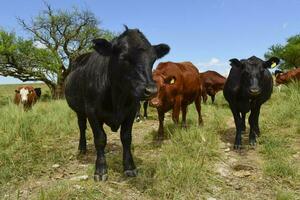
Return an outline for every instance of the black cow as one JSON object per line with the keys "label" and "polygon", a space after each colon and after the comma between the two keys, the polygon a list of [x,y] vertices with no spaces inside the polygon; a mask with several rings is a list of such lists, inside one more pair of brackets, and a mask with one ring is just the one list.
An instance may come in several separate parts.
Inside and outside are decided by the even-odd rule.
{"label": "black cow", "polygon": [[42,93],[41,88],[34,88],[36,94],[38,98],[40,98]]}
{"label": "black cow", "polygon": [[[147,111],[148,105],[148,101],[144,101],[143,106],[144,111],[143,116],[144,119],[147,119],[148,118]],[[140,122],[141,120],[141,116],[142,118],[141,114],[140,109],[141,111],[141,104],[139,104],[138,107],[136,115],[136,122]]]}
{"label": "black cow", "polygon": [[258,121],[261,105],[269,99],[271,95],[273,88],[273,80],[271,74],[267,68],[270,68],[272,64],[276,63],[276,66],[279,62],[279,59],[275,57],[270,58],[268,61],[264,61],[254,56],[247,59],[239,60],[235,58],[230,60],[232,68],[231,69],[223,90],[224,96],[228,102],[234,118],[236,129],[236,135],[234,147],[236,149],[240,149],[242,144],[242,138],[241,134],[245,131],[245,116],[247,112],[251,111],[249,118],[250,129],[249,140],[249,144],[254,146],[256,143],[256,134],[258,137],[260,132],[259,128]]}
{"label": "black cow", "polygon": [[126,30],[119,36],[114,39],[110,42],[104,39],[97,39],[93,40],[95,51],[83,55],[73,62],[72,66],[72,70],[67,79],[65,89],[65,95],[69,106],[76,112],[80,131],[79,149],[81,153],[86,153],[86,138],[85,134],[86,126],[86,118],[89,122],[94,136],[94,142],[97,153],[96,166],[94,177],[94,181],[107,180],[107,166],[104,151],[107,141],[106,134],[103,127],[104,122],[115,132],[121,127],[120,135],[123,148],[123,165],[125,175],[131,177],[137,175],[136,167],[134,163],[131,151],[132,131],[132,127],[138,105],[140,100],[144,100],[149,98],[157,92],[156,85],[152,78],[152,68],[155,60],[162,57],[169,52],[169,46],[165,44],[161,44],[152,46],[143,34],[137,29],[129,29],[125,26]]}

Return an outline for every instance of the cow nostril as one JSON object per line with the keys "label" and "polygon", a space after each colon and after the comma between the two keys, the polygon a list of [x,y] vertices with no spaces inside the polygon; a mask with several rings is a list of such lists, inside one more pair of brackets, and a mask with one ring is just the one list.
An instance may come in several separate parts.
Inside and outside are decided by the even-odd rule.
{"label": "cow nostril", "polygon": [[145,90],[145,96],[151,96],[157,93],[157,87],[155,86],[149,86],[151,87],[146,87]]}
{"label": "cow nostril", "polygon": [[249,89],[251,94],[255,94],[256,95],[260,93],[260,89],[258,88],[251,88]]}

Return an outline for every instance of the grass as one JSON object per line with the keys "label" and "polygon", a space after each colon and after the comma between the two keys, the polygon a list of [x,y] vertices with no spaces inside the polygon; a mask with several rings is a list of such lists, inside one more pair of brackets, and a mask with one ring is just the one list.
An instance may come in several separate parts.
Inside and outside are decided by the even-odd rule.
{"label": "grass", "polygon": [[[109,140],[106,150],[106,154],[109,170],[109,181],[102,183],[95,183],[92,179],[95,155],[91,131],[88,127],[88,155],[83,157],[77,156],[78,132],[76,116],[68,107],[64,100],[38,102],[29,113],[11,103],[11,94],[16,86],[1,86],[0,111],[0,199],[119,199],[205,199],[212,196],[218,199],[238,199],[244,196],[245,191],[234,189],[227,185],[225,180],[217,174],[215,167],[217,163],[224,159],[224,152],[220,150],[221,134],[229,130],[228,121],[232,119],[232,115],[221,93],[216,96],[216,105],[207,104],[202,106],[204,125],[200,127],[196,126],[197,115],[193,105],[189,106],[188,118],[188,129],[183,129],[174,125],[168,115],[165,122],[165,131],[169,138],[162,143],[157,143],[154,139],[158,124],[156,111],[150,107],[149,119],[143,123],[135,123],[133,129],[133,153],[140,174],[135,178],[124,178],[122,170],[122,151],[118,134],[110,132],[109,128],[105,127]],[[273,193],[272,199],[296,199],[299,195],[299,174],[300,160],[293,156],[300,152],[300,84],[294,83],[279,92],[275,90],[270,101],[263,105],[261,113],[260,123],[262,135],[259,139],[259,146],[256,150],[263,161],[262,166],[265,182]],[[72,181],[71,177],[79,175],[89,175],[89,179],[85,181]],[[60,164],[59,168],[53,168],[53,164]],[[242,181],[251,181],[246,178]]]}
{"label": "grass", "polygon": [[0,183],[2,188],[6,183],[13,182],[13,184],[18,184],[18,182],[26,180],[30,176],[41,176],[48,172],[52,165],[56,163],[63,163],[67,162],[71,152],[59,143],[62,142],[68,142],[76,134],[77,129],[73,114],[71,110],[67,108],[65,101],[54,101],[50,103],[40,102],[29,112],[24,112],[22,108],[18,107],[11,103],[1,109],[0,116],[0,131],[1,135],[0,144]]}
{"label": "grass", "polygon": [[[261,142],[263,145],[262,153],[263,153],[266,160],[265,172],[270,176],[275,177],[280,177],[291,178],[296,180],[300,178],[299,173],[299,165],[294,165],[294,161],[291,156],[297,151],[292,144],[299,142],[300,134],[300,124],[299,126],[300,118],[300,83],[292,83],[281,92],[275,92],[267,107],[262,114],[270,117],[262,119],[263,123],[263,131],[268,133],[263,135]],[[298,148],[299,151],[299,145]]]}

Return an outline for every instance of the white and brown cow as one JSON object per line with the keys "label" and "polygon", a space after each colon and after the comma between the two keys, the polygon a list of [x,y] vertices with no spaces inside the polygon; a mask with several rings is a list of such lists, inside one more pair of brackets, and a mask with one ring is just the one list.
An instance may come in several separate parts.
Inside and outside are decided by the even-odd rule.
{"label": "white and brown cow", "polygon": [[25,110],[27,110],[31,108],[36,102],[38,98],[37,93],[36,95],[35,89],[31,86],[20,86],[22,87],[18,87],[15,91],[14,103],[18,105],[21,104],[22,104]]}

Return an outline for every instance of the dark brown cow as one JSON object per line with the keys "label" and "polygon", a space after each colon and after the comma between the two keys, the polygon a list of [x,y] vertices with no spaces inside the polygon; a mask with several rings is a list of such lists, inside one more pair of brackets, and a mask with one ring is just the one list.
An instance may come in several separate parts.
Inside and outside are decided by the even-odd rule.
{"label": "dark brown cow", "polygon": [[22,87],[18,87],[15,91],[14,103],[18,105],[21,103],[23,106],[25,110],[27,110],[31,108],[36,102],[38,98],[37,93],[36,95],[35,89],[31,86],[20,86]]}
{"label": "dark brown cow", "polygon": [[223,90],[224,85],[226,81],[226,78],[214,71],[205,71],[207,72],[200,73],[200,78],[202,85],[202,97],[204,102],[206,103],[207,99],[207,95],[211,96],[212,103],[214,103],[216,93],[221,90]]}
{"label": "dark brown cow", "polygon": [[159,122],[158,139],[163,139],[164,135],[163,127],[164,115],[166,112],[172,109],[173,110],[172,117],[173,121],[177,124],[179,121],[180,108],[182,112],[182,125],[186,128],[186,120],[187,106],[193,102],[194,102],[198,113],[198,123],[201,124],[202,123],[201,110],[201,87],[198,69],[190,62],[175,63],[171,62],[166,62],[164,63],[160,63],[156,69],[153,73],[153,79],[156,83],[158,88],[158,92],[156,96],[150,100],[150,105],[157,108],[159,118]]}
{"label": "dark brown cow", "polygon": [[285,84],[286,84],[292,81],[293,80],[299,80],[300,82],[300,67],[296,69],[294,69],[284,73],[280,71],[276,73],[275,74],[276,79],[275,82],[276,80],[276,85]]}

